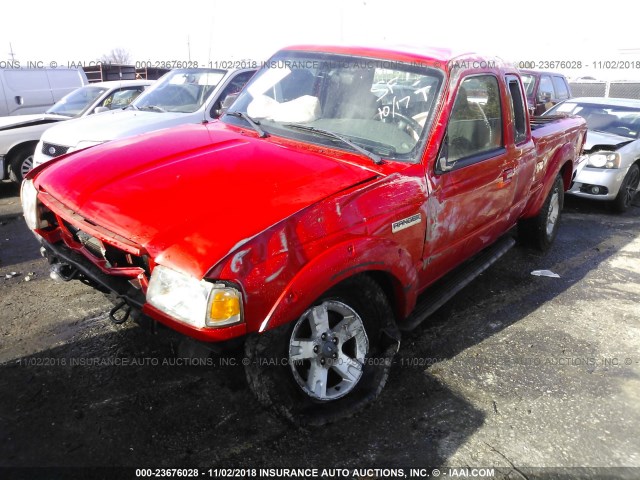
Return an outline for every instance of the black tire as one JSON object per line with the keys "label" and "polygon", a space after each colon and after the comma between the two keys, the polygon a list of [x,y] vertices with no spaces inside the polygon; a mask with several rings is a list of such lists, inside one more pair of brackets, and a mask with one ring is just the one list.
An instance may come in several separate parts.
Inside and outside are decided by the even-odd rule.
{"label": "black tire", "polygon": [[[278,416],[298,426],[320,426],[350,416],[363,408],[377,398],[387,381],[393,357],[399,348],[400,337],[388,299],[378,284],[370,276],[358,275],[331,289],[310,307],[298,320],[279,328],[248,337],[245,346],[245,368],[248,384],[260,402]],[[363,362],[357,364],[361,371],[359,378],[349,383],[336,368],[341,368],[343,356],[351,358],[363,343],[360,325],[364,327],[367,346]],[[316,392],[307,392],[312,370],[317,373],[327,371],[324,382],[316,382],[315,386],[320,392],[315,399]],[[333,367],[328,363],[321,364],[335,334],[335,349],[340,355]],[[322,322],[321,317],[312,315],[327,307],[326,324],[331,328],[318,327]],[[345,306],[356,312],[356,316],[341,317],[336,311]],[[320,351],[307,349],[308,356],[295,343],[313,345],[313,340]],[[305,330],[310,319],[314,320],[316,332],[309,329]],[[295,351],[307,360],[291,361]],[[320,331],[329,333],[325,340],[320,339]],[[345,337],[353,333],[353,338],[337,338],[341,331]],[[342,322],[342,328],[332,330]],[[304,379],[305,370],[309,376]],[[323,378],[315,374],[314,378]]]}
{"label": "black tire", "polygon": [[33,159],[35,147],[23,147],[16,151],[11,160],[9,166],[9,178],[16,183],[20,184],[26,174],[33,166]]}
{"label": "black tire", "polygon": [[560,217],[564,202],[564,186],[562,176],[559,174],[555,179],[552,187],[546,199],[537,216],[521,220],[518,224],[518,233],[519,237],[524,243],[535,247],[542,251],[548,250],[557,235]]}
{"label": "black tire", "polygon": [[612,205],[613,210],[619,213],[624,213],[632,204],[640,182],[640,169],[637,164],[633,164],[629,169],[620,187],[620,189],[615,199],[613,200]]}

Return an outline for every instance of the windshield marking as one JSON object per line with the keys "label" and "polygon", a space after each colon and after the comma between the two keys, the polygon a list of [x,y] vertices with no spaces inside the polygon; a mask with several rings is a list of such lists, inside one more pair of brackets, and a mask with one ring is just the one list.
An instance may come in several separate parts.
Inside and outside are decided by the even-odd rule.
{"label": "windshield marking", "polygon": [[[293,124],[327,133],[325,140],[321,136],[303,137],[308,141],[328,146],[333,143],[328,136],[342,137],[342,142],[347,149],[359,150],[343,141],[355,144],[376,159],[380,157],[405,161],[416,161],[431,123],[436,100],[439,96],[443,78],[442,71],[429,67],[382,60],[324,53],[284,51],[266,63],[234,102],[232,110],[246,115],[256,122],[267,132],[296,138],[303,133],[302,129],[287,127]],[[240,126],[245,120],[225,115],[222,120]]]}

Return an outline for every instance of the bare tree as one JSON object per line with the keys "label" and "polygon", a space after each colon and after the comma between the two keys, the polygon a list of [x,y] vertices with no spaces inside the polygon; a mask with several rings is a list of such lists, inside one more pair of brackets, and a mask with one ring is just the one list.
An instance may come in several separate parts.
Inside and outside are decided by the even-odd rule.
{"label": "bare tree", "polygon": [[107,54],[103,55],[100,59],[101,62],[115,64],[126,65],[131,63],[131,56],[129,52],[125,49],[121,47],[116,47]]}

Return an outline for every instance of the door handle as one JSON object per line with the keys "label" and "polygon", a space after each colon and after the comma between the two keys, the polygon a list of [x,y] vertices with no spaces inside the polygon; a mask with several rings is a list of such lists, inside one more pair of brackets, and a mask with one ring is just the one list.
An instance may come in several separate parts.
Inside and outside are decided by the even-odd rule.
{"label": "door handle", "polygon": [[514,177],[515,173],[515,169],[513,168],[508,168],[502,171],[502,180],[503,182],[507,182],[509,181]]}

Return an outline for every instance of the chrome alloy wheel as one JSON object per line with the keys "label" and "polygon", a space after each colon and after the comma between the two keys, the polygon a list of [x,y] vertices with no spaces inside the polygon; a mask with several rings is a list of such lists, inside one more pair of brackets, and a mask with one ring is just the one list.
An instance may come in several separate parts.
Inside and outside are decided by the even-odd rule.
{"label": "chrome alloy wheel", "polygon": [[555,189],[550,200],[549,211],[547,216],[546,229],[546,233],[550,238],[554,231],[555,226],[559,216],[560,210],[560,206],[559,193]]}
{"label": "chrome alloy wheel", "polygon": [[33,155],[30,155],[25,158],[20,166],[20,172],[22,176],[23,179],[33,167]]}
{"label": "chrome alloy wheel", "polygon": [[341,302],[330,299],[308,309],[295,324],[289,343],[289,363],[295,380],[304,392],[315,400],[328,401],[343,397],[355,387],[362,376],[365,360],[369,347],[369,343],[362,319],[352,308]]}
{"label": "chrome alloy wheel", "polygon": [[621,187],[624,189],[623,193],[624,197],[623,202],[624,207],[627,208],[631,205],[637,192],[640,181],[640,171],[636,168],[631,172],[627,182]]}

